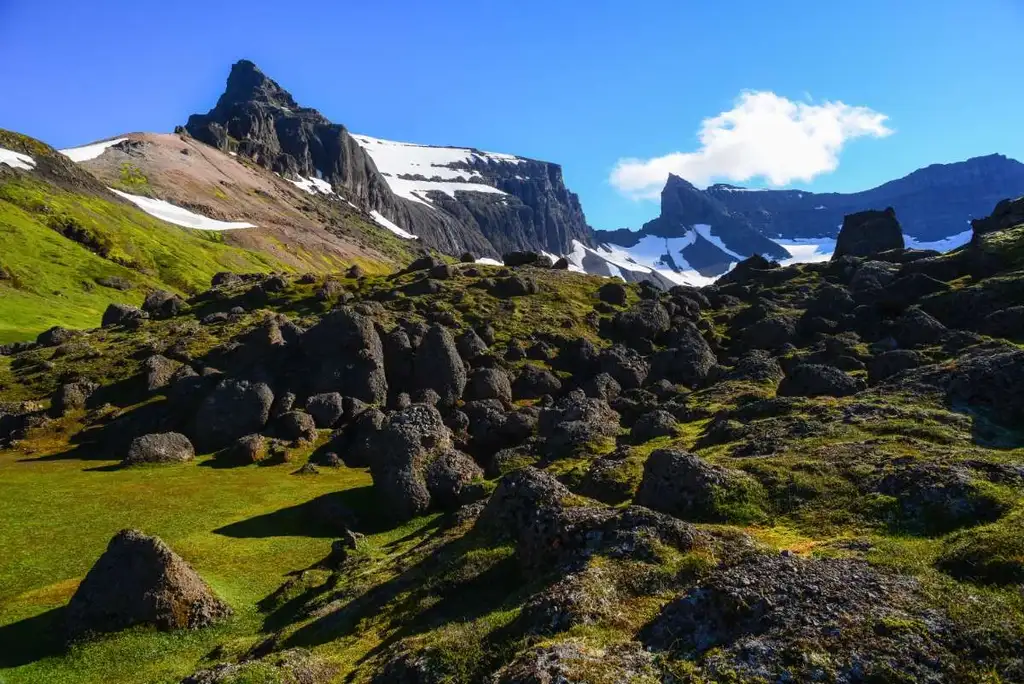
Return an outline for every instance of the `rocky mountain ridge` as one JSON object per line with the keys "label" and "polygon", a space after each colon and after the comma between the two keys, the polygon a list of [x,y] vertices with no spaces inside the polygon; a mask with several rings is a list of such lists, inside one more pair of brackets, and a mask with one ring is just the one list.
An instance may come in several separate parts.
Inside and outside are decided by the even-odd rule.
{"label": "rocky mountain ridge", "polygon": [[[299,106],[289,93],[245,59],[232,66],[225,91],[213,109],[205,115],[192,115],[183,129],[199,140],[249,159],[277,173],[296,179],[321,179],[343,193],[350,201],[422,240],[425,245],[452,255],[467,251],[494,258],[511,249],[534,249],[560,254],[571,250],[572,239],[591,244],[591,235],[577,197],[566,189],[558,165],[505,155],[489,154],[467,149],[454,160],[410,170],[408,160],[399,160],[400,170],[377,155],[375,143],[386,144],[394,151],[457,150],[383,141],[351,134],[343,125],[332,123],[316,110]],[[412,180],[427,181],[418,194],[405,191],[404,187]],[[460,179],[450,187],[430,188],[430,180],[449,181]]]}

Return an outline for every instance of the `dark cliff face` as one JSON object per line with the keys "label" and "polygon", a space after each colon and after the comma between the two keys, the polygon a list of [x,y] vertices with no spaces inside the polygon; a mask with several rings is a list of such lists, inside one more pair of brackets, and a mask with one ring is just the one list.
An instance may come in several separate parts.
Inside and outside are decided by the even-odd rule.
{"label": "dark cliff face", "polygon": [[508,250],[542,250],[560,254],[570,251],[573,239],[592,245],[592,235],[576,196],[565,187],[559,165],[523,159],[514,163],[477,159],[455,165],[477,182],[494,187],[508,194],[456,190],[454,198],[442,192],[428,193],[427,202],[415,202],[395,194],[370,154],[342,125],[332,123],[316,110],[299,106],[292,96],[245,59],[233,65],[224,93],[210,113],[191,115],[185,128],[195,138],[225,151],[234,152],[286,177],[324,178],[366,211],[377,211],[406,230],[418,236],[427,245],[453,255],[469,250],[479,255],[496,257]]}
{"label": "dark cliff face", "polygon": [[694,270],[706,277],[720,275],[741,258],[756,254],[775,259],[784,259],[790,256],[787,251],[755,230],[742,216],[734,215],[718,200],[679,177],[670,175],[661,195],[661,211],[658,217],[648,222],[638,231],[621,230],[596,232],[596,239],[601,243],[631,248],[645,238],[664,238],[668,247],[670,240],[683,239],[685,245],[676,253],[668,252],[662,256],[662,261],[670,270],[681,271]]}
{"label": "dark cliff face", "polygon": [[800,237],[836,236],[845,215],[890,206],[895,209],[905,233],[919,240],[937,240],[969,230],[971,219],[987,216],[994,205],[1002,199],[1024,194],[1024,164],[1000,155],[990,155],[950,164],[936,164],[918,170],[904,177],[858,193],[813,193],[795,190],[769,190],[747,191],[727,185],[714,185],[705,191],[730,211],[743,217],[756,229],[768,236],[789,238]]}

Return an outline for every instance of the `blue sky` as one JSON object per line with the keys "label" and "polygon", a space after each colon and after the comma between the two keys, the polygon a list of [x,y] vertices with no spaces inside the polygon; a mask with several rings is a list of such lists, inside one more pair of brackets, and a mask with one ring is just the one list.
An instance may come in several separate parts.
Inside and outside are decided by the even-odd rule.
{"label": "blue sky", "polygon": [[[560,162],[570,188],[579,193],[589,220],[596,228],[637,227],[657,214],[657,200],[645,199],[665,167],[725,180],[722,174],[761,173],[789,185],[824,191],[862,190],[920,167],[998,151],[1024,161],[1024,90],[1020,86],[1021,49],[1013,37],[1024,34],[1024,3],[1019,0],[862,0],[846,3],[797,0],[709,2],[659,0],[626,2],[450,0],[434,3],[410,0],[281,3],[264,0],[195,3],[39,1],[0,0],[0,63],[5,64],[0,126],[31,134],[60,148],[130,131],[169,131],[193,112],[206,112],[220,94],[230,63],[248,57],[305,103],[359,133],[414,142],[470,146]],[[701,152],[701,122],[733,112],[711,127],[713,142]],[[754,177],[745,185],[766,186],[765,177]],[[738,109],[744,92],[757,94]]]}

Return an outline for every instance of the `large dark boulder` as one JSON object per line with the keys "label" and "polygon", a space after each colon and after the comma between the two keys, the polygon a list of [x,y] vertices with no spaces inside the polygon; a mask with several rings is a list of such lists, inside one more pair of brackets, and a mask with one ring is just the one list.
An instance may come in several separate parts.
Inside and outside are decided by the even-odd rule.
{"label": "large dark boulder", "polygon": [[308,413],[301,411],[289,411],[277,418],[274,425],[275,433],[282,439],[293,442],[314,442],[317,437],[317,427],[313,417]]}
{"label": "large dark boulder", "polygon": [[343,307],[326,314],[318,324],[306,331],[301,337],[301,347],[309,362],[309,384],[311,394],[337,391],[369,403],[384,404],[387,397],[387,380],[384,368],[384,353],[380,338],[371,320],[348,307]]}
{"label": "large dark boulder", "polygon": [[508,402],[512,401],[512,388],[507,374],[503,370],[496,368],[481,368],[476,370],[470,375],[464,394],[467,401],[489,399],[496,399]]}
{"label": "large dark boulder", "polygon": [[654,340],[669,330],[671,323],[669,315],[664,306],[658,301],[654,299],[645,299],[630,308],[615,315],[612,320],[612,328],[614,336],[628,345],[632,345],[641,339]]}
{"label": "large dark boulder", "polygon": [[261,432],[268,421],[275,396],[266,383],[228,378],[221,381],[209,396],[202,401],[193,422],[192,435],[197,448],[202,452],[217,450],[248,434]]}
{"label": "large dark boulder", "polygon": [[170,432],[150,434],[135,438],[131,443],[127,456],[123,461],[123,465],[155,464],[176,463],[189,461],[194,459],[195,453],[194,447],[188,437],[179,433]]}
{"label": "large dark boulder", "polygon": [[547,370],[531,364],[524,364],[511,386],[512,396],[517,399],[536,399],[548,394],[556,394],[560,391],[562,386],[561,382],[554,374]]}
{"label": "large dark boulder", "polygon": [[659,409],[643,415],[632,425],[631,436],[634,442],[641,444],[659,437],[675,436],[680,432],[675,417],[666,411]]}
{"label": "large dark boulder", "polygon": [[414,365],[414,388],[420,391],[430,389],[437,393],[441,407],[445,409],[453,407],[461,397],[467,381],[466,369],[451,333],[445,327],[434,324],[429,330],[417,349]]}
{"label": "large dark boulder", "polygon": [[1024,196],[1016,199],[1004,199],[997,204],[991,215],[985,218],[972,220],[971,225],[974,235],[979,236],[1024,224]]}
{"label": "large dark boulder", "polygon": [[306,411],[314,420],[317,428],[332,428],[340,421],[344,413],[344,402],[341,394],[337,392],[316,394],[306,400]]}
{"label": "large dark boulder", "polygon": [[408,408],[392,413],[383,424],[381,430],[370,438],[370,448],[373,454],[370,466],[375,491],[386,514],[397,521],[403,521],[424,513],[433,506],[452,509],[457,506],[462,488],[475,478],[482,476],[482,471],[469,457],[454,450],[451,441],[451,435],[440,414],[434,407],[424,404],[414,404]]}
{"label": "large dark boulder", "polygon": [[[602,351],[598,360],[600,371],[614,379],[620,390],[634,389],[642,386],[647,379],[651,369],[648,361],[638,352],[622,345],[615,345]],[[618,393],[617,389],[614,394]]]}
{"label": "large dark boulder", "polygon": [[920,353],[910,350],[897,349],[882,353],[873,359],[868,367],[868,380],[871,385],[883,381],[903,371],[919,367],[924,364],[924,360]]}
{"label": "large dark boulder", "polygon": [[187,309],[187,305],[181,297],[175,294],[161,290],[156,290],[149,293],[146,297],[141,309],[154,319],[170,318],[178,315]]}
{"label": "large dark boulder", "polygon": [[126,324],[131,321],[150,317],[149,315],[140,308],[126,304],[112,303],[106,309],[102,317],[101,326],[105,328]]}
{"label": "large dark boulder", "polygon": [[51,413],[56,417],[61,417],[71,411],[84,409],[88,401],[98,387],[95,383],[81,381],[79,382],[65,383],[59,386],[52,396],[51,401]]}
{"label": "large dark boulder", "polygon": [[969,355],[958,359],[947,389],[949,400],[955,405],[967,405],[987,411],[991,417],[1004,425],[1018,427],[1024,424],[1024,350],[1013,349],[978,355]]}
{"label": "large dark boulder", "polygon": [[699,386],[705,381],[717,363],[717,359],[706,341],[692,323],[686,322],[673,336],[673,346],[654,355],[651,362],[651,370],[648,381],[666,380],[691,387]]}
{"label": "large dark boulder", "polygon": [[687,520],[717,522],[733,520],[739,521],[756,519],[762,515],[761,507],[764,503],[765,493],[760,484],[746,473],[712,464],[695,455],[680,450],[660,449],[651,453],[645,465],[643,477],[635,499],[637,504]]}
{"label": "large dark boulder", "polygon": [[625,305],[627,298],[627,290],[624,284],[612,281],[604,284],[598,290],[598,298],[603,302],[615,305]]}
{"label": "large dark boulder", "polygon": [[217,598],[195,570],[158,538],[148,536],[136,530],[121,530],[110,542],[106,550],[79,585],[66,610],[66,637],[72,641],[94,634],[114,632],[138,625],[150,625],[162,630],[202,628],[218,622],[231,614],[230,607]]}
{"label": "large dark boulder", "polygon": [[36,341],[38,345],[45,347],[52,347],[61,345],[74,339],[82,334],[80,331],[70,330],[59,326],[55,326],[38,335]]}
{"label": "large dark boulder", "polygon": [[527,265],[548,268],[552,266],[552,260],[545,255],[532,251],[516,251],[506,253],[502,256],[502,260],[505,266],[511,267],[515,267]]}
{"label": "large dark boulder", "polygon": [[780,384],[777,391],[778,396],[803,396],[808,397],[827,396],[840,397],[852,395],[864,389],[865,385],[864,381],[850,376],[837,367],[821,364],[800,364],[790,369]]}
{"label": "large dark boulder", "polygon": [[893,208],[889,207],[885,211],[869,210],[845,216],[837,240],[836,246],[831,259],[835,261],[847,255],[865,257],[891,249],[900,249],[904,247],[903,233]]}
{"label": "large dark boulder", "polygon": [[601,445],[610,444],[619,431],[620,415],[603,400],[586,396],[582,390],[576,389],[561,398],[552,406],[543,410],[539,416],[538,431],[543,440],[542,447],[545,453],[551,458],[563,458],[585,453]]}

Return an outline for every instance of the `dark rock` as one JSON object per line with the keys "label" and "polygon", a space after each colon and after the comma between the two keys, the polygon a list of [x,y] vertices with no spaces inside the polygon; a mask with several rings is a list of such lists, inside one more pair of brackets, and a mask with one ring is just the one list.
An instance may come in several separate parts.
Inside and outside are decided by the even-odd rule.
{"label": "dark rock", "polygon": [[611,376],[622,390],[627,390],[637,388],[643,385],[650,372],[650,367],[647,361],[636,351],[622,345],[615,345],[602,351],[599,358],[600,371]]}
{"label": "dark rock", "polygon": [[458,275],[458,270],[453,266],[449,264],[441,264],[431,268],[429,271],[429,278],[440,280],[448,280]]}
{"label": "dark rock", "polygon": [[609,282],[602,285],[598,290],[598,296],[600,301],[619,306],[624,305],[627,300],[627,290],[624,284],[614,282]]}
{"label": "dark rock", "polygon": [[427,512],[432,503],[439,506],[452,504],[449,494],[457,498],[457,489],[482,473],[469,467],[468,457],[452,456],[451,435],[436,408],[423,404],[415,404],[409,408],[392,413],[371,440],[373,456],[370,466],[375,491],[388,515],[399,522]]}
{"label": "dark rock", "polygon": [[171,381],[181,364],[173,361],[161,355],[157,354],[149,357],[142,363],[142,376],[144,389],[148,392],[154,392],[167,386]]}
{"label": "dark rock", "polygon": [[901,345],[909,347],[933,345],[941,341],[947,330],[945,326],[933,317],[917,307],[911,307],[900,318],[896,323],[893,332],[893,336]]}
{"label": "dark rock", "polygon": [[221,381],[210,395],[203,400],[193,422],[192,434],[196,445],[201,452],[214,451],[245,435],[262,431],[269,418],[274,396],[268,384],[228,378]]}
{"label": "dark rock", "polygon": [[208,669],[201,670],[182,680],[180,684],[235,684],[263,679],[273,682],[292,684],[329,684],[338,672],[336,666],[302,648],[293,648],[271,654],[255,660],[244,660],[239,663],[222,663]]}
{"label": "dark rock", "polygon": [[517,399],[535,399],[547,394],[555,394],[559,392],[562,386],[560,380],[551,372],[528,363],[523,366],[511,386],[512,396]]}
{"label": "dark rock", "polygon": [[111,541],[106,550],[79,585],[66,610],[66,636],[72,641],[95,634],[119,631],[137,625],[151,625],[163,630],[202,628],[218,622],[231,614],[231,608],[215,596],[207,585],[191,567],[160,540],[135,530],[121,530]]}
{"label": "dark rock", "polygon": [[144,435],[133,440],[129,449],[127,456],[123,461],[123,465],[135,465],[151,463],[175,463],[193,460],[195,456],[195,451],[191,442],[185,435],[171,432]]}
{"label": "dark rock", "polygon": [[1024,350],[1014,349],[979,355],[970,355],[959,358],[947,386],[948,399],[955,404],[965,404],[986,410],[997,421],[1008,426],[1024,426]]}
{"label": "dark rock", "polygon": [[801,364],[790,369],[779,385],[777,392],[778,396],[804,396],[808,397],[827,396],[841,397],[855,394],[865,388],[865,381],[851,377],[836,367],[819,364]]}
{"label": "dark rock", "polygon": [[583,389],[587,396],[601,399],[609,403],[618,396],[622,389],[618,382],[608,373],[603,372],[591,378],[584,384]]}
{"label": "dark rock", "polygon": [[450,409],[462,395],[467,379],[466,368],[459,354],[454,340],[447,328],[433,324],[417,350],[414,367],[415,376],[414,381],[415,387],[420,390],[431,389],[438,393],[441,408]]}
{"label": "dark rock", "polygon": [[69,330],[59,326],[55,326],[42,333],[39,334],[36,340],[37,344],[44,347],[53,347],[64,344],[81,335],[82,333],[78,331]]}
{"label": "dark rock", "polygon": [[586,452],[611,440],[619,433],[619,414],[602,400],[588,397],[580,390],[573,390],[550,407],[543,410],[540,415],[538,425],[539,432],[544,438],[543,449],[550,458],[563,458]]}
{"label": "dark rock", "polygon": [[476,262],[476,257],[473,253],[469,252],[464,252],[460,258],[460,263],[467,263],[472,264]]}
{"label": "dark rock", "polygon": [[241,283],[242,279],[239,275],[229,272],[218,272],[211,278],[211,286],[212,288],[233,286]]}
{"label": "dark rock", "polygon": [[319,323],[304,333],[301,338],[302,350],[311,362],[309,377],[311,394],[337,391],[369,403],[385,404],[387,396],[387,381],[384,368],[384,355],[380,338],[371,321],[345,306],[326,314]]}
{"label": "dark rock", "polygon": [[293,442],[314,442],[317,437],[317,428],[313,417],[308,413],[301,411],[288,411],[275,420],[275,432],[283,439]]}
{"label": "dark rock", "polygon": [[615,315],[612,320],[612,328],[616,337],[627,344],[631,344],[640,339],[656,340],[661,335],[669,330],[671,323],[668,313],[658,301],[651,299],[641,301],[629,309]]}
{"label": "dark rock", "polygon": [[266,439],[261,434],[251,434],[240,437],[224,451],[223,458],[228,462],[241,464],[260,463],[269,457],[269,446]]}
{"label": "dark rock", "polygon": [[589,675],[596,672],[607,682],[635,682],[658,681],[657,669],[654,665],[652,655],[633,643],[616,644],[607,649],[597,649],[574,641],[527,649],[498,671],[492,679],[494,684],[548,684],[591,681]]}
{"label": "dark rock", "polygon": [[991,215],[982,219],[975,219],[971,221],[971,226],[975,236],[984,235],[1013,227],[1024,223],[1024,197],[1014,199],[1004,199],[996,205]]}
{"label": "dark rock", "polygon": [[505,299],[513,297],[533,295],[539,293],[539,288],[535,280],[531,278],[518,275],[514,275],[507,277],[495,280],[491,291],[492,295],[498,298]]}
{"label": "dark rock", "polygon": [[341,419],[344,414],[344,406],[341,394],[336,392],[313,395],[306,400],[305,410],[313,419],[317,428],[333,428]]}
{"label": "dark rock", "polygon": [[181,297],[175,294],[161,290],[156,290],[149,293],[146,297],[142,306],[142,310],[148,314],[151,318],[158,319],[164,319],[173,317],[178,315],[187,309],[187,305]]}
{"label": "dark rock", "polygon": [[996,311],[986,316],[981,326],[981,331],[992,336],[1001,337],[1013,340],[1024,340],[1024,306],[1018,305]]}
{"label": "dark rock", "polygon": [[847,255],[866,257],[876,253],[892,249],[900,249],[904,247],[903,233],[894,210],[890,207],[883,211],[869,210],[845,216],[837,240],[836,246],[832,257],[833,261]]}
{"label": "dark rock", "polygon": [[473,329],[468,329],[457,338],[456,345],[460,356],[467,362],[471,362],[488,351],[488,346],[477,334]]}
{"label": "dark rock", "polygon": [[384,413],[377,409],[370,408],[356,416],[350,425],[345,428],[341,443],[334,441],[346,465],[350,467],[367,467],[375,460],[378,455],[375,451],[378,433],[382,428],[386,419]]}
{"label": "dark rock", "polygon": [[512,402],[512,388],[508,376],[503,370],[494,368],[481,368],[476,370],[470,375],[464,394],[466,401],[488,399],[497,399],[506,402]]}
{"label": "dark rock", "polygon": [[345,277],[351,279],[357,279],[361,278],[365,276],[365,272],[363,268],[357,264],[354,264],[347,269],[345,273]]}
{"label": "dark rock", "polygon": [[972,526],[995,521],[1006,509],[1004,504],[986,489],[976,476],[964,467],[945,467],[932,464],[921,464],[898,468],[883,477],[874,487],[875,492],[896,498],[898,510],[897,519],[889,521],[896,527],[913,532],[934,535],[945,534],[961,527]]}
{"label": "dark rock", "polygon": [[617,505],[633,498],[642,478],[642,469],[630,460],[610,457],[595,458],[575,491],[580,494],[611,505]]}
{"label": "dark rock", "polygon": [[893,350],[878,355],[870,364],[868,370],[868,382],[873,385],[889,378],[905,370],[916,368],[924,364],[922,356],[917,352],[909,350]]}
{"label": "dark rock", "polygon": [[515,267],[527,265],[548,268],[552,266],[551,260],[547,257],[537,252],[529,251],[516,251],[506,253],[502,256],[502,260],[505,266],[510,267]]}
{"label": "dark rock", "polygon": [[692,324],[686,323],[673,340],[673,347],[655,354],[651,362],[651,370],[649,381],[665,379],[675,384],[680,384],[692,388],[703,384],[717,363],[717,359],[708,344]]}
{"label": "dark rock", "polygon": [[95,383],[87,382],[74,382],[61,384],[51,397],[51,413],[57,417],[61,417],[72,411],[84,409],[90,398],[99,387]]}
{"label": "dark rock", "polygon": [[137,307],[124,304],[113,303],[108,306],[103,315],[101,325],[105,328],[111,327],[119,325],[124,325],[130,321],[141,319],[150,317],[146,313]]}
{"label": "dark rock", "polygon": [[679,435],[676,418],[665,410],[656,410],[641,416],[634,424],[631,430],[631,435],[634,442],[640,444],[659,437]]}
{"label": "dark rock", "polygon": [[687,520],[717,522],[732,520],[738,521],[756,519],[762,515],[760,508],[764,501],[764,491],[758,482],[744,472],[713,465],[694,455],[680,450],[660,449],[651,453],[645,465],[643,477],[635,499],[637,504]]}
{"label": "dark rock", "polygon": [[725,377],[730,380],[749,381],[777,385],[784,376],[783,370],[777,360],[766,351],[755,349],[742,357],[733,369]]}

